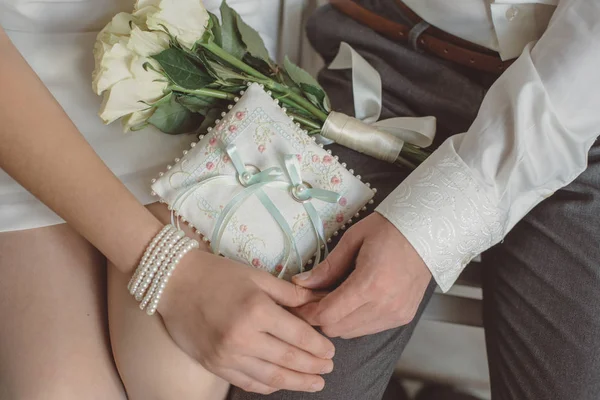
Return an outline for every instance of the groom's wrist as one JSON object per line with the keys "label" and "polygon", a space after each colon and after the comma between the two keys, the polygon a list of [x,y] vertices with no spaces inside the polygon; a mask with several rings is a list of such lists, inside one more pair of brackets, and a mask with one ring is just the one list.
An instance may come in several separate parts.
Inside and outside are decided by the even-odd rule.
{"label": "groom's wrist", "polygon": [[445,143],[381,203],[376,210],[393,224],[406,238],[423,260],[441,289],[445,291],[449,290],[467,264],[476,256],[501,240],[504,232],[502,223],[504,216],[486,196],[484,190],[472,176],[472,172],[456,154]]}

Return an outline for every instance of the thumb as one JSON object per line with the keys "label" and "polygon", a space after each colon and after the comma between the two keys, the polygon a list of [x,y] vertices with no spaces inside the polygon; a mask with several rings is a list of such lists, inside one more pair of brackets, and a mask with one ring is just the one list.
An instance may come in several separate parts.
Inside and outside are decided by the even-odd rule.
{"label": "thumb", "polygon": [[343,278],[353,265],[357,255],[363,242],[363,236],[349,230],[342,238],[338,244],[325,260],[318,265],[313,270],[294,276],[292,280],[294,284],[311,289],[324,289],[332,286]]}
{"label": "thumb", "polygon": [[262,290],[273,300],[278,304],[287,307],[299,307],[312,302],[317,302],[326,296],[326,293],[322,293],[311,290],[272,276],[269,274],[263,274],[260,279],[256,279],[255,281]]}

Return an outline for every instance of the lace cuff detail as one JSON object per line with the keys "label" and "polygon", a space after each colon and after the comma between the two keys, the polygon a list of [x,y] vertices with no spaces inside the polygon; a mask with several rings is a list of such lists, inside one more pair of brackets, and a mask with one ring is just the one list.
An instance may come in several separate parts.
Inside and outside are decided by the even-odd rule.
{"label": "lace cuff detail", "polygon": [[470,169],[455,152],[452,146],[452,140],[447,140],[444,144],[381,203],[376,210],[397,227],[416,250],[428,267],[437,283],[444,292],[450,289],[466,265],[479,254],[501,241],[505,234],[506,213],[501,211],[487,196],[483,188],[474,178]]}

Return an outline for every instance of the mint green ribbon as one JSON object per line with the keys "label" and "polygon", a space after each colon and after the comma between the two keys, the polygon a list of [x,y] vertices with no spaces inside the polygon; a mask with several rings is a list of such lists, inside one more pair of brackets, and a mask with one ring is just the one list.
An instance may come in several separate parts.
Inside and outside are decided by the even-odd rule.
{"label": "mint green ribbon", "polygon": [[290,190],[292,197],[298,201],[302,202],[313,227],[317,239],[317,253],[315,262],[318,263],[321,259],[321,248],[324,247],[324,259],[329,255],[324,229],[323,223],[318,213],[312,204],[308,201],[314,198],[331,203],[337,203],[341,197],[338,193],[322,189],[309,187],[303,181],[300,174],[301,169],[297,159],[294,155],[285,155],[285,166],[291,183]]}
{"label": "mint green ribbon", "polygon": [[317,246],[316,263],[320,262],[322,254],[321,248],[325,248],[324,257],[328,256],[328,251],[323,223],[311,200],[316,199],[331,203],[337,203],[341,196],[335,192],[311,187],[302,180],[300,166],[295,155],[286,155],[284,162],[289,182],[281,181],[284,173],[280,167],[272,167],[263,171],[253,172],[248,170],[239,153],[237,147],[233,144],[226,145],[219,143],[228,155],[237,173],[236,177],[226,175],[216,176],[195,184],[187,188],[179,194],[173,203],[172,223],[174,223],[175,212],[197,189],[209,183],[225,179],[236,180],[245,188],[232,198],[220,214],[214,226],[211,241],[211,249],[214,254],[219,254],[220,245],[226,229],[233,217],[239,209],[251,196],[255,195],[275,221],[285,236],[284,260],[283,267],[278,276],[283,277],[291,260],[295,258],[300,268],[300,272],[303,272],[302,258],[299,251],[291,228],[277,207],[262,189],[268,186],[288,191],[293,199],[303,204],[317,238]]}

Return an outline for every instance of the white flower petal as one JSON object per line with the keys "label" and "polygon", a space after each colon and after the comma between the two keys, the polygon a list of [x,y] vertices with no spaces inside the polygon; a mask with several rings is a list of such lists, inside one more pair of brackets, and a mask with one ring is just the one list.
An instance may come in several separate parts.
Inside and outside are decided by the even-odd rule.
{"label": "white flower petal", "polygon": [[130,69],[131,62],[133,54],[125,45],[118,43],[105,50],[102,58],[98,60],[96,68],[93,74],[93,79],[92,86],[95,93],[100,95],[106,90],[111,88],[116,83],[132,76]]}
{"label": "white flower petal", "polygon": [[136,24],[143,30],[148,30],[147,21],[147,16],[155,13],[159,11],[158,7],[151,5],[143,7],[138,10],[134,11],[133,15],[135,18]]}
{"label": "white flower petal", "polygon": [[209,15],[207,11],[200,0],[162,0],[159,5],[159,12],[148,14],[147,21],[147,26],[152,30],[162,31],[166,28],[171,35],[177,38],[180,43],[188,48],[192,48],[195,43],[201,38],[205,31],[209,20]]}
{"label": "white flower petal", "polygon": [[122,122],[123,129],[124,133],[126,133],[145,123],[153,114],[155,111],[154,107],[147,108],[149,109],[134,112],[122,118],[121,122]]}
{"label": "white flower petal", "polygon": [[150,6],[158,7],[159,3],[160,5],[160,0],[137,0],[135,3],[134,7],[134,11],[137,11],[142,9],[143,8]]}
{"label": "white flower petal", "polygon": [[106,125],[122,117],[135,112],[145,110],[149,107],[146,103],[153,103],[162,98],[167,87],[167,82],[160,82],[130,79],[126,79],[117,83],[104,93],[104,98],[100,110],[99,115]]}
{"label": "white flower petal", "polygon": [[100,31],[99,36],[105,33],[108,33],[116,35],[128,35],[132,29],[130,24],[134,19],[133,15],[124,12],[120,12],[114,16],[112,20]]}
{"label": "white flower petal", "polygon": [[[129,70],[131,74],[134,79],[149,81],[157,81],[159,80],[166,81],[166,78],[160,73],[155,71],[162,69],[159,64],[156,60],[136,55],[134,55],[129,62]],[[152,66],[144,69],[144,67],[145,64],[149,64]]]}
{"label": "white flower petal", "polygon": [[169,37],[165,33],[154,31],[153,32],[143,31],[136,26],[134,26],[128,43],[128,48],[139,55],[147,57],[158,54],[169,47]]}

